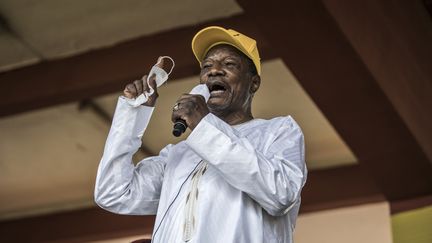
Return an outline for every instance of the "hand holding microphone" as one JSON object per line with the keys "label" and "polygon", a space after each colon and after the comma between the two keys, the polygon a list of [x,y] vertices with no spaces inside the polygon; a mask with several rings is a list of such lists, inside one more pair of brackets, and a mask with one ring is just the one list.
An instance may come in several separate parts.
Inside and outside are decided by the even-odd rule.
{"label": "hand holding microphone", "polygon": [[203,117],[210,113],[206,103],[210,95],[208,88],[205,84],[200,84],[193,89],[189,94],[185,94],[180,97],[177,101],[173,108],[172,121],[174,122],[173,135],[177,137],[181,135],[186,129],[188,127],[192,130],[196,127]]}

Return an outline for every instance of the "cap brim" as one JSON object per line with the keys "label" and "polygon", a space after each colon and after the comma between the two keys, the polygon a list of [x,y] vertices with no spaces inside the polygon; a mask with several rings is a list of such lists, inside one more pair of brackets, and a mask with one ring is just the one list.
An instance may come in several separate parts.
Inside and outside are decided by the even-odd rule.
{"label": "cap brim", "polygon": [[248,56],[247,52],[242,45],[239,44],[237,40],[233,37],[231,35],[228,31],[223,28],[216,26],[212,26],[203,29],[197,33],[194,37],[192,41],[192,49],[194,54],[200,65],[208,51],[213,47],[220,44],[228,44],[233,46],[240,50],[243,53]]}

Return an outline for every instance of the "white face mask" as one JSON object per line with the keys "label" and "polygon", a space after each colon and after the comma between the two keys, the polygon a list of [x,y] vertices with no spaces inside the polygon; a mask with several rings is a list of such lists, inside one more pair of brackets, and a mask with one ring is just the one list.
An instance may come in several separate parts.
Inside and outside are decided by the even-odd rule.
{"label": "white face mask", "polygon": [[[175,63],[171,57],[167,56],[163,56],[159,58],[157,63],[153,66],[149,73],[146,81],[150,89],[149,92],[146,91],[135,99],[128,99],[128,103],[133,107],[137,107],[144,103],[148,100],[149,96],[153,94],[155,90],[151,87],[149,82],[151,77],[155,74],[155,78],[157,87],[159,87],[168,80],[168,78],[172,71],[175,65]],[[168,74],[164,69],[163,69],[157,66],[164,58],[168,59],[172,62],[172,66]]]}
{"label": "white face mask", "polygon": [[[157,87],[159,87],[168,80],[168,78],[172,71],[175,65],[175,63],[171,57],[167,56],[162,56],[158,61],[152,68],[149,73],[147,79],[147,84],[148,84],[150,88],[150,92],[147,94],[149,95],[153,94],[154,90],[151,87],[149,83],[150,79],[153,75],[155,75],[156,83]],[[157,66],[157,65],[161,63],[163,59],[168,59],[172,62],[172,66],[168,74],[167,72],[163,69]]]}

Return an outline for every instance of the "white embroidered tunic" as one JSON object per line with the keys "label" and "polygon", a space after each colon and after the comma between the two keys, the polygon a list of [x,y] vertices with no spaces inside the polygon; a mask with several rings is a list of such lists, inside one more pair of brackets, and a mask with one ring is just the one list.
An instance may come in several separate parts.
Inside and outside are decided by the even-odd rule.
{"label": "white embroidered tunic", "polygon": [[127,103],[125,98],[120,97],[98,171],[95,190],[95,201],[101,207],[109,211],[120,214],[143,215],[157,214],[151,242],[170,243],[182,242],[225,243],[292,242],[294,228],[300,205],[300,192],[306,181],[307,170],[305,165],[303,136],[300,128],[290,116],[274,118],[270,120],[256,119],[239,125],[231,126],[212,114],[205,116],[185,140],[175,145],[167,145],[158,156],[149,157],[141,161],[135,166],[132,162],[132,156],[141,145],[141,138],[149,122],[153,108],[144,106],[132,107]]}

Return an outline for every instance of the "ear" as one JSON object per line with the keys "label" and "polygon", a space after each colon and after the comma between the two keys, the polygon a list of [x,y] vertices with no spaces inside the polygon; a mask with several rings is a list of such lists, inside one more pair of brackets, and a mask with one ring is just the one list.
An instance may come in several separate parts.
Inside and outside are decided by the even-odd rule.
{"label": "ear", "polygon": [[261,81],[261,79],[259,75],[254,75],[252,78],[251,87],[250,85],[250,90],[251,94],[253,94],[259,89]]}

